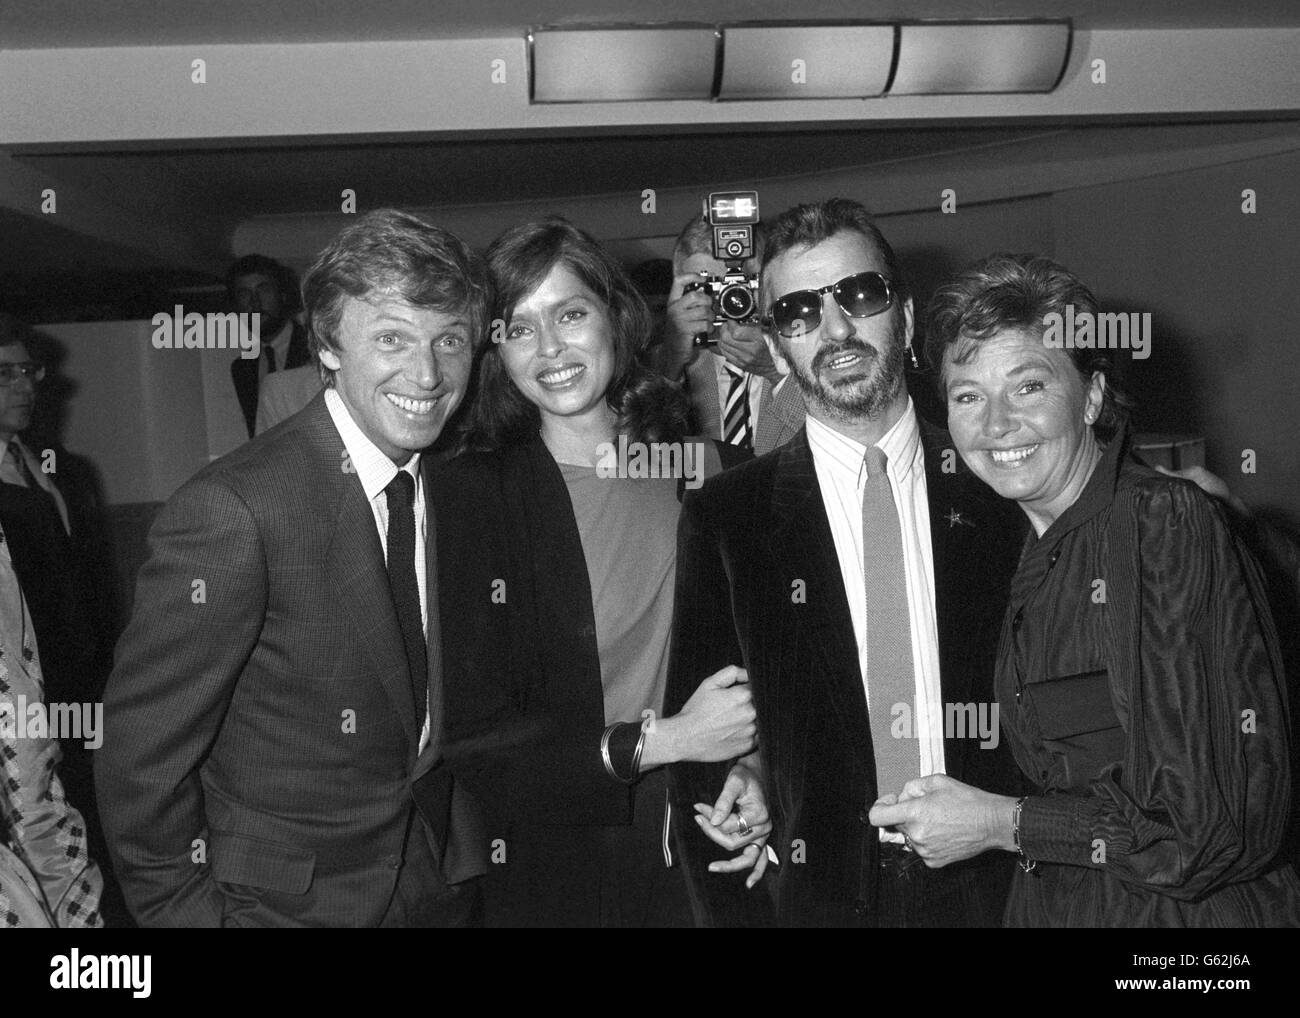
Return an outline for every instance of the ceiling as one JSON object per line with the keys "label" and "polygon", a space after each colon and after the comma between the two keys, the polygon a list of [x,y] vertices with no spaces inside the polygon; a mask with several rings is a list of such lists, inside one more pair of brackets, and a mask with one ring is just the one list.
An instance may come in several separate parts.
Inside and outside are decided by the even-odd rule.
{"label": "ceiling", "polygon": [[[216,0],[117,0],[95,4],[82,0],[6,0],[0,7],[0,36],[7,48],[24,48],[275,42],[319,42],[468,37],[521,34],[530,26],[604,23],[673,22],[716,23],[791,19],[789,0],[747,0],[740,15],[734,0],[560,0],[473,0],[451,3],[426,0],[388,0],[382,3],[358,3],[354,0]],[[796,13],[800,21],[1025,18],[1071,18],[1077,28],[1264,27],[1300,24],[1300,6],[1292,0],[1044,0],[929,0],[920,11],[913,0],[801,0]]]}
{"label": "ceiling", "polygon": [[882,162],[1010,141],[1036,132],[1028,127],[866,131],[855,130],[757,133],[445,141],[391,144],[338,144],[286,147],[23,155],[15,158],[42,173],[107,194],[128,194],[161,212],[183,209],[211,221],[311,211],[333,204],[341,187],[352,187],[365,196],[365,205],[451,206],[565,198],[627,190],[628,168],[662,188],[713,185],[721,181],[743,181],[771,175],[775,166],[785,175]]}
{"label": "ceiling", "polygon": [[[920,157],[1007,142],[1039,133],[1029,128],[995,129],[857,130],[656,136],[314,145],[40,154],[20,153],[11,158],[41,178],[48,178],[154,221],[184,223],[193,234],[226,239],[239,223],[256,217],[315,213],[336,205],[341,187],[355,188],[367,207],[467,206],[508,201],[545,201],[626,191],[629,166],[661,188],[714,186],[769,177],[776,166],[789,175]],[[148,305],[159,291],[191,286],[205,277],[191,269],[171,266],[136,247],[85,237],[61,227],[53,217],[23,216],[0,207],[0,299],[20,313],[57,295],[65,308],[60,317],[95,314],[113,299]],[[68,295],[94,289],[85,306],[68,304]]]}

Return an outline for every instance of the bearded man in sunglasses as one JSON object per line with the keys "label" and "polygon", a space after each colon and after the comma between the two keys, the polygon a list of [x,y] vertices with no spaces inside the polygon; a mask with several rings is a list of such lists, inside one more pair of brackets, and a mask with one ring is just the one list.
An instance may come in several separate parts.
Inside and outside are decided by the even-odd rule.
{"label": "bearded man in sunglasses", "polygon": [[[879,796],[897,793],[909,779],[936,772],[1007,794],[1018,794],[1020,774],[998,738],[992,678],[996,645],[1023,529],[1014,509],[963,468],[946,433],[917,418],[903,369],[913,336],[913,306],[894,253],[861,204],[834,199],[792,208],[774,222],[765,253],[760,287],[767,339],[777,366],[792,373],[807,401],[807,425],[785,446],[714,478],[684,500],[679,533],[674,633],[665,710],[678,711],[703,676],[730,664],[746,667],[758,715],[759,749],[747,763],[755,778],[714,802],[730,764],[683,764],[670,768],[676,837],[700,925],[880,926],[999,926],[1014,859],[993,852],[941,869],[928,869],[897,834],[871,827],[867,813]],[[746,890],[744,874],[723,872],[730,853],[743,847],[761,871],[766,841],[780,861],[754,891]]]}

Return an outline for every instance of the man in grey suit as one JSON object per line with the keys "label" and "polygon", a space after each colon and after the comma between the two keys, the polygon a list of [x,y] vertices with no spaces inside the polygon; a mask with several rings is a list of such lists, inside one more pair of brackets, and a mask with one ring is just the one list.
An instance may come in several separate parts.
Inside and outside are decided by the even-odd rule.
{"label": "man in grey suit", "polygon": [[435,473],[429,447],[462,400],[489,313],[486,280],[479,258],[455,237],[400,211],[380,210],[359,218],[323,251],[303,283],[312,349],[328,377],[327,388],[288,421],[200,471],[167,502],[150,536],[151,556],[139,575],[134,615],[121,641],[105,700],[105,735],[96,760],[97,787],[113,860],[135,919],[147,926],[429,926],[472,924],[483,863],[471,804],[458,791],[441,760],[441,678],[435,537],[423,511]]}

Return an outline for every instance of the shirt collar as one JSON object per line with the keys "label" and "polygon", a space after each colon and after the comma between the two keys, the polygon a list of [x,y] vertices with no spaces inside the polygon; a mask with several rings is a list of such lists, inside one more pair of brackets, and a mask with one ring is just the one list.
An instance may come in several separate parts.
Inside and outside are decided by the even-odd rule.
{"label": "shirt collar", "polygon": [[1128,445],[1127,428],[1122,424],[1104,448],[1101,456],[1078,498],[1060,514],[1043,534],[1043,539],[1055,538],[1092,519],[1112,504],[1122,468],[1125,462]]}
{"label": "shirt collar", "polygon": [[[838,473],[842,472],[856,483],[864,479],[866,446],[844,435],[810,415],[806,420],[808,441],[816,458]],[[887,469],[898,480],[904,480],[919,464],[921,447],[919,423],[910,394],[904,413],[876,444],[885,453],[888,463]]]}
{"label": "shirt collar", "polygon": [[[372,501],[383,491],[396,475],[398,467],[368,439],[356,424],[334,387],[325,388],[325,400],[327,408],[345,446],[350,462],[358,477],[368,500]],[[401,468],[410,473],[418,485],[419,480],[418,465],[421,453],[415,452]]]}

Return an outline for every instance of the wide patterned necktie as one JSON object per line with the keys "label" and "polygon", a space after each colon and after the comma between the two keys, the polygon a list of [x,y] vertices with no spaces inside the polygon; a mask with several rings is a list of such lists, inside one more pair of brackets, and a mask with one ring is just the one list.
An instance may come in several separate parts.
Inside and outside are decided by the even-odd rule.
{"label": "wide patterned necktie", "polygon": [[409,472],[401,469],[385,489],[388,509],[387,558],[389,582],[405,647],[415,704],[417,732],[422,728],[427,709],[427,653],[415,567],[414,480]]}
{"label": "wide patterned necktie", "polygon": [[[919,740],[915,738],[915,675],[912,652],[910,619],[900,518],[886,471],[887,456],[881,449],[872,445],[864,454],[867,473],[863,496],[863,535],[867,633],[867,683],[870,695],[870,729],[874,743],[878,794],[899,793],[906,782],[920,775]],[[906,721],[901,739],[893,732],[893,723],[903,710]]]}
{"label": "wide patterned necktie", "polygon": [[748,377],[746,373],[727,362],[723,362],[729,377],[729,386],[724,409],[723,424],[723,439],[726,443],[752,449],[752,437],[750,425],[750,411]]}

